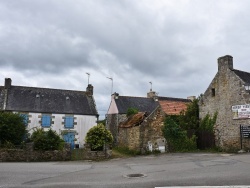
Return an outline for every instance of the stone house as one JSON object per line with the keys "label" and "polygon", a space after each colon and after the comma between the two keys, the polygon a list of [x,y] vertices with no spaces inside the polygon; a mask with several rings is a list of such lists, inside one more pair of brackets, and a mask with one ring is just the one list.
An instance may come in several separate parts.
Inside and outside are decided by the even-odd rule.
{"label": "stone house", "polygon": [[[165,115],[181,114],[179,113],[187,108],[186,104],[192,101],[189,99],[183,99],[157,96],[154,91],[149,91],[146,97],[141,97],[121,96],[117,93],[113,94],[110,106],[107,115],[107,127],[111,132],[113,136],[115,141],[114,145],[126,145],[130,148],[142,151],[148,147],[148,142],[157,143],[159,139],[163,139],[162,131],[161,131],[164,124]],[[136,108],[140,113],[134,116],[129,119],[126,115],[128,108]],[[141,120],[138,116],[140,117],[141,114]]]}
{"label": "stone house", "polygon": [[[240,125],[249,125],[250,121],[250,106],[249,108],[250,98],[249,88],[250,80],[250,73],[234,69],[233,66],[233,56],[227,55],[222,57],[218,58],[218,71],[210,84],[207,89],[201,97],[199,103],[200,114],[200,118],[204,118],[208,114],[213,115],[216,111],[218,114],[216,124],[214,128],[215,138],[215,142],[216,146],[220,147],[226,150],[237,149],[241,149]],[[243,148],[250,148],[250,139],[243,139]]]}
{"label": "stone house", "polygon": [[59,89],[43,88],[34,87],[16,86],[12,85],[12,80],[6,77],[4,86],[0,86],[0,110],[5,111],[9,111],[15,113],[20,113],[24,118],[25,123],[29,132],[32,133],[35,128],[43,128],[46,130],[51,129],[56,131],[67,142],[71,144],[71,148],[83,147],[85,142],[85,136],[89,129],[96,125],[98,119],[98,115],[93,94],[93,87],[90,83],[85,91],[63,90]]}
{"label": "stone house", "polygon": [[[132,150],[136,150],[142,152],[140,153],[145,153],[145,151],[162,150],[160,151],[165,152],[166,142],[164,137],[162,133],[162,128],[164,124],[165,113],[162,110],[160,106],[159,106],[149,115],[148,116],[146,112],[140,112],[130,117],[126,120],[125,121],[120,123],[118,129],[118,145],[127,147]],[[159,143],[164,143],[160,145]]]}

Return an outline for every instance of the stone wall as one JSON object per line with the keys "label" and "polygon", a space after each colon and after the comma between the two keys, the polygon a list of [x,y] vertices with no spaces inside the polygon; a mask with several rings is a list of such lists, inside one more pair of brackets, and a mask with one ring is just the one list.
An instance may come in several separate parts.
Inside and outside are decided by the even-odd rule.
{"label": "stone wall", "polygon": [[[204,118],[206,114],[212,115],[216,112],[218,112],[218,115],[215,127],[214,128],[216,146],[218,146],[226,150],[236,149],[240,149],[240,125],[250,125],[250,119],[235,120],[233,119],[232,106],[237,105],[249,104],[250,100],[250,94],[246,92],[244,86],[243,87],[244,82],[236,75],[232,69],[233,67],[232,60],[232,56],[226,56],[218,59],[218,71],[208,88],[203,95],[200,100],[200,105],[199,103],[200,111],[200,118]],[[248,150],[250,147],[250,143],[248,139],[243,139],[243,148]]]}
{"label": "stone wall", "polygon": [[70,147],[67,143],[62,151],[57,150],[53,151],[37,151],[33,150],[33,144],[27,144],[27,145],[26,149],[0,149],[0,161],[3,162],[26,162],[45,161],[63,161],[70,160],[71,158]]}
{"label": "stone wall", "polygon": [[107,116],[107,120],[106,125],[107,123],[107,129],[110,130],[111,133],[113,137],[114,141],[114,146],[116,146],[118,141],[117,142],[118,132],[118,127],[119,123],[127,119],[126,114],[108,114]]}
{"label": "stone wall", "polygon": [[110,148],[108,147],[102,151],[92,151],[89,145],[87,144],[85,144],[84,151],[84,159],[89,160],[98,160],[107,159],[111,157],[112,155],[112,150],[108,149]]}
{"label": "stone wall", "polygon": [[136,127],[126,128],[119,128],[118,145],[121,147],[127,147],[132,150],[135,150],[140,151],[140,126],[134,126]]}
{"label": "stone wall", "polygon": [[118,139],[118,145],[121,146],[126,146],[130,148],[131,149],[139,151],[143,153],[148,150],[148,142],[150,141],[153,145],[153,150],[154,150],[158,149],[157,140],[160,139],[164,139],[162,131],[162,127],[164,126],[164,118],[165,116],[160,107],[158,107],[152,114],[145,119],[141,125],[133,127],[127,128],[119,128]]}

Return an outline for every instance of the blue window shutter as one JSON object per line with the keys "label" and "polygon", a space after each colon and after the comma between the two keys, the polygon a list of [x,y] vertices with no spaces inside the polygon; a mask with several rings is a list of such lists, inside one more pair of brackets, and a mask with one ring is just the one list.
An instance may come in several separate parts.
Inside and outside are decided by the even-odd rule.
{"label": "blue window shutter", "polygon": [[51,116],[49,115],[42,115],[42,127],[50,127],[51,123]]}
{"label": "blue window shutter", "polygon": [[23,122],[25,125],[26,127],[28,124],[28,115],[26,114],[21,114],[22,119],[23,117]]}
{"label": "blue window shutter", "polygon": [[74,117],[72,116],[66,116],[65,119],[65,128],[73,128],[74,126]]}

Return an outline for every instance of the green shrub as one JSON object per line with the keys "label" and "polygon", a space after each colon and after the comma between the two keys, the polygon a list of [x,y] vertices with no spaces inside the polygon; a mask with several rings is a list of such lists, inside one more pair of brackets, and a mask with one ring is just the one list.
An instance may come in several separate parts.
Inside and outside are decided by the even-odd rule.
{"label": "green shrub", "polygon": [[64,145],[64,142],[56,132],[50,129],[47,131],[43,131],[45,130],[41,128],[37,128],[32,134],[31,137],[31,141],[35,142],[34,143],[34,149],[37,150],[62,150]]}
{"label": "green shrub", "polygon": [[0,143],[1,145],[5,145],[5,144],[9,145],[10,143],[14,145],[20,145],[23,140],[24,140],[25,136],[27,133],[23,118],[21,115],[12,113],[13,112],[0,112]]}
{"label": "green shrub", "polygon": [[86,143],[90,144],[92,150],[100,151],[104,149],[103,148],[105,144],[108,145],[112,143],[113,141],[113,137],[110,131],[106,129],[104,125],[102,124],[97,124],[97,125],[91,128],[88,132],[85,139]]}
{"label": "green shrub", "polygon": [[180,126],[170,117],[166,117],[164,126],[163,128],[163,132],[164,136],[166,139],[169,146],[169,149],[173,151],[189,151],[196,150],[197,148],[196,139],[197,139],[195,135],[194,135],[190,138],[188,138],[187,133],[184,129],[183,131]]}
{"label": "green shrub", "polygon": [[213,132],[213,129],[217,119],[218,112],[217,112],[215,113],[214,114],[212,118],[208,113],[202,120],[201,119],[199,130],[205,130],[211,132]]}
{"label": "green shrub", "polygon": [[139,110],[135,108],[128,108],[127,111],[127,115],[126,113],[127,117],[128,117],[132,115],[137,114]]}
{"label": "green shrub", "polygon": [[192,102],[187,104],[187,108],[186,111],[182,111],[177,121],[176,122],[180,125],[182,129],[186,130],[195,129],[195,130],[198,129],[199,125],[199,107],[198,103],[199,101],[198,99],[194,99]]}

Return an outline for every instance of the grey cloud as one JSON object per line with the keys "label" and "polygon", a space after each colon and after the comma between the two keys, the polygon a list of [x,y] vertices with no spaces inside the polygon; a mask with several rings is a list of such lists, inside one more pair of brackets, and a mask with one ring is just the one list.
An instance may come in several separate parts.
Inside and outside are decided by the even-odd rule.
{"label": "grey cloud", "polygon": [[[114,90],[122,94],[144,96],[149,89],[149,81],[153,81],[153,88],[162,95],[169,96],[185,97],[189,95],[198,95],[206,89],[217,69],[217,58],[226,54],[233,55],[237,61],[236,68],[247,69],[249,56],[249,41],[248,37],[249,29],[249,2],[245,0],[238,2],[229,2],[225,0],[204,2],[196,0],[192,1],[181,0],[177,2],[173,1],[154,1],[144,0],[140,1],[124,0],[119,1],[115,0],[87,0],[83,1],[51,0],[36,1],[28,0],[20,0],[16,1],[1,1],[0,6],[0,60],[1,80],[5,76],[15,76],[15,72],[18,73],[18,82],[38,86],[72,89],[85,89],[87,82],[86,72],[91,72],[91,82],[95,88],[96,99],[98,108],[105,111],[109,104],[111,82],[105,77],[110,76],[114,78]],[[31,79],[30,83],[25,79]]]}

